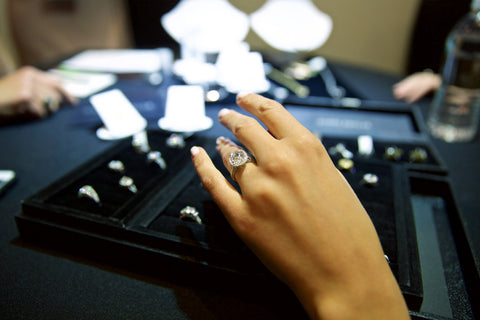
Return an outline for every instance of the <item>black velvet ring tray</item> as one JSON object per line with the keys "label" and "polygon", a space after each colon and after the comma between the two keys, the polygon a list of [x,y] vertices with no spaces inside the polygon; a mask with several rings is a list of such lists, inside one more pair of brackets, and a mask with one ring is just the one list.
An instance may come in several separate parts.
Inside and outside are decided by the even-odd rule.
{"label": "black velvet ring tray", "polygon": [[[101,154],[46,188],[22,202],[22,212],[15,218],[19,231],[25,237],[53,238],[57,241],[71,241],[70,237],[88,239],[90,244],[110,243],[123,248],[132,249],[122,251],[130,254],[149,255],[153,264],[156,256],[167,256],[220,270],[251,277],[271,277],[269,273],[235,234],[210,196],[203,188],[190,160],[189,150],[192,145],[201,145],[209,152],[215,164],[234,185],[215,151],[215,142],[213,138],[194,135],[186,140],[187,144],[184,149],[170,149],[165,145],[167,134],[155,131],[148,134],[152,149],[160,151],[167,163],[167,169],[163,170],[157,166],[146,162],[146,155],[135,152],[128,140],[122,141],[108,151]],[[383,248],[390,261],[391,268],[399,283],[410,309],[418,311],[422,302],[422,282],[417,247],[415,228],[410,201],[410,190],[407,170],[404,165],[376,159],[356,159],[354,168],[344,174],[368,212],[378,232]],[[121,160],[127,169],[124,174],[133,178],[138,189],[137,194],[117,185],[121,175],[108,169],[107,165],[110,160]],[[99,194],[101,205],[87,198],[77,198],[77,190],[84,185],[92,185]],[[186,205],[196,207],[203,223],[179,219],[179,213]],[[360,181],[365,173],[375,173],[380,180],[377,187],[368,186]]]}

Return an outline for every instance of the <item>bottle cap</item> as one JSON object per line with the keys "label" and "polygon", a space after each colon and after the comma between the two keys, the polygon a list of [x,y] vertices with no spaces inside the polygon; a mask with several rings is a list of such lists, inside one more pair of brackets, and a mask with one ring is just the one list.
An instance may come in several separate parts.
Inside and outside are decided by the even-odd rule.
{"label": "bottle cap", "polygon": [[471,5],[471,10],[475,10],[476,11],[480,10],[480,0],[472,0]]}

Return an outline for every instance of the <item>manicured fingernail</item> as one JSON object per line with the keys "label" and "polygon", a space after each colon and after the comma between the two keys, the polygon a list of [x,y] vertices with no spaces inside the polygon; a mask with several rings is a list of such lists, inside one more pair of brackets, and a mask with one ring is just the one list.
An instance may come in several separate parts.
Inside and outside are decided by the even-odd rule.
{"label": "manicured fingernail", "polygon": [[216,139],[216,143],[217,145],[225,141],[225,137],[221,136]]}
{"label": "manicured fingernail", "polygon": [[225,108],[224,108],[220,110],[218,114],[219,119],[220,118],[229,113],[232,110]]}
{"label": "manicured fingernail", "polygon": [[243,98],[244,97],[250,93],[248,92],[239,92],[237,95],[237,99]]}
{"label": "manicured fingernail", "polygon": [[193,146],[190,150],[191,154],[193,157],[197,155],[198,155],[199,151],[199,148],[197,146]]}

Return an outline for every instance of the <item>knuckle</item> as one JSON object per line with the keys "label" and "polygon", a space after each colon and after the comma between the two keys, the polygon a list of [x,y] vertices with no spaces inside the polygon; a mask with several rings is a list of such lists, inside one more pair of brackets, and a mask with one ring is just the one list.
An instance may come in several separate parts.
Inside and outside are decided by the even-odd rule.
{"label": "knuckle", "polygon": [[322,156],[327,153],[324,147],[318,138],[316,138],[313,134],[307,133],[294,138],[296,139],[296,147],[299,153],[306,155],[310,155],[317,154],[321,156]]}
{"label": "knuckle", "polygon": [[271,100],[266,100],[259,104],[258,109],[257,109],[259,114],[267,114],[278,108],[279,105],[278,102]]}
{"label": "knuckle", "polygon": [[243,132],[247,132],[255,125],[255,121],[253,118],[247,117],[243,117],[245,118],[240,119],[235,125],[232,131],[235,136],[242,134]]}
{"label": "knuckle", "polygon": [[237,215],[232,222],[234,227],[236,231],[239,235],[246,235],[251,233],[255,230],[256,226],[254,222],[250,218],[245,215]]}
{"label": "knuckle", "polygon": [[287,172],[293,168],[297,165],[297,158],[302,155],[294,150],[290,149],[287,149],[280,152],[275,153],[275,158],[270,161],[263,163],[265,169],[270,175],[275,176]]}

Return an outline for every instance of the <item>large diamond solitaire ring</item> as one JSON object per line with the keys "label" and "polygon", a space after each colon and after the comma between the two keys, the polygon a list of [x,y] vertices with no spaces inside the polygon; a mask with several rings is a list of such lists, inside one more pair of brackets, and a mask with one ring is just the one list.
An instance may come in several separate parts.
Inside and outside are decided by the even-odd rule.
{"label": "large diamond solitaire ring", "polygon": [[249,162],[254,162],[254,161],[247,153],[247,152],[242,149],[238,149],[230,153],[229,158],[229,163],[231,167],[231,176],[234,181],[236,181],[235,176],[237,170],[244,165]]}
{"label": "large diamond solitaire ring", "polygon": [[83,198],[85,197],[90,199],[94,201],[95,203],[100,204],[100,199],[97,192],[95,190],[92,186],[88,185],[84,185],[79,189],[77,194],[79,198]]}

